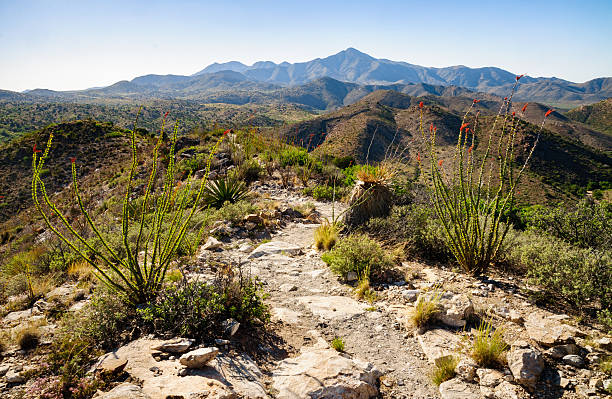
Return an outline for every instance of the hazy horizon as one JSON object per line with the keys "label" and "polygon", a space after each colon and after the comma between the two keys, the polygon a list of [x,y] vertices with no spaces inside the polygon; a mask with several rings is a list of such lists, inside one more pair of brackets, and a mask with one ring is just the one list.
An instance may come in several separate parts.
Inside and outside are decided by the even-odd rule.
{"label": "hazy horizon", "polygon": [[555,7],[524,1],[514,1],[507,9],[493,3],[440,1],[431,7],[420,2],[382,1],[374,5],[368,2],[325,2],[317,0],[307,4],[275,1],[225,3],[188,1],[82,2],[61,1],[47,2],[42,0],[13,2],[0,0],[0,47],[4,50],[0,65],[0,89],[19,91],[38,88],[57,90],[77,90],[108,85],[148,74],[190,75],[215,62],[238,61],[251,66],[256,61],[302,62],[325,57],[351,47],[375,57],[430,67],[447,67],[457,65],[472,67],[497,67],[519,74],[525,73],[533,77],[555,77],[576,82],[612,76],[612,28],[608,22],[612,17],[612,3],[604,1],[583,2],[557,1]]}

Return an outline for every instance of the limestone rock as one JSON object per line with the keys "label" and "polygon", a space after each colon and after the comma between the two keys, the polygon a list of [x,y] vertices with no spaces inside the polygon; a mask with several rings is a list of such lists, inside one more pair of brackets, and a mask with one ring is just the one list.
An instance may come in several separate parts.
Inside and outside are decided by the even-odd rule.
{"label": "limestone rock", "polygon": [[477,364],[469,358],[462,357],[457,364],[455,368],[455,372],[457,377],[467,382],[474,382],[476,376],[476,372],[478,368]]}
{"label": "limestone rock", "polygon": [[194,341],[193,339],[181,338],[177,338],[165,341],[159,344],[151,346],[152,350],[165,352],[170,353],[184,353],[193,345]]}
{"label": "limestone rock", "polygon": [[565,356],[562,359],[564,363],[575,367],[580,368],[584,366],[584,359],[581,357],[577,355],[570,354]]}
{"label": "limestone rock", "polygon": [[481,399],[480,391],[478,385],[468,383],[461,380],[457,378],[453,378],[453,379],[443,382],[439,387],[440,394],[443,399]]}
{"label": "limestone rock", "polygon": [[461,344],[461,338],[453,333],[443,329],[432,329],[434,330],[429,330],[418,336],[419,343],[430,363],[437,364],[440,360],[442,358],[449,356],[455,356],[459,351]]}
{"label": "limestone rock", "polygon": [[96,399],[150,399],[150,396],[146,395],[139,386],[129,383],[123,383],[110,390],[112,391],[104,392],[98,391],[93,398]]}
{"label": "limestone rock", "polygon": [[218,240],[214,237],[211,236],[202,247],[202,250],[206,250],[210,251],[218,249],[222,247],[223,243]]}
{"label": "limestone rock", "polygon": [[302,249],[300,246],[295,245],[280,241],[273,241],[266,243],[259,246],[254,250],[251,253],[247,258],[251,259],[278,254],[284,253],[290,255],[296,255],[300,253]]}
{"label": "limestone rock", "polygon": [[287,292],[296,291],[298,288],[295,284],[287,283],[280,285],[279,290],[282,292]]}
{"label": "limestone rock", "polygon": [[111,352],[101,356],[98,361],[93,368],[93,369],[97,371],[101,371],[117,375],[122,372],[127,364],[128,360],[125,358],[116,357],[116,353]]}
{"label": "limestone rock", "polygon": [[558,317],[550,316],[543,316],[534,312],[528,316],[525,322],[525,327],[530,338],[544,346],[550,346],[571,343],[578,332],[576,328],[560,322]]}
{"label": "limestone rock", "polygon": [[523,388],[519,386],[506,381],[502,381],[495,389],[494,394],[494,399],[527,399],[531,397]]}
{"label": "limestone rock", "polygon": [[344,356],[333,350],[326,348],[307,348],[298,357],[286,359],[280,362],[278,366],[272,373],[273,386],[278,392],[277,399],[314,398],[357,399],[365,399],[375,397],[379,394],[376,383],[381,374],[372,364]]}
{"label": "limestone rock", "polygon": [[532,347],[527,343],[523,341],[517,341],[512,345],[507,357],[508,365],[513,375],[515,381],[522,385],[533,388],[538,380],[544,368],[544,361],[542,353],[536,349]]}
{"label": "limestone rock", "polygon": [[13,369],[10,369],[5,375],[5,379],[7,383],[14,384],[21,384],[25,382],[25,378],[20,374],[20,372]]}
{"label": "limestone rock", "polygon": [[349,282],[357,281],[358,280],[358,276],[356,272],[352,271],[351,271],[347,273],[346,277],[346,281]]}
{"label": "limestone rock", "polygon": [[500,383],[504,381],[504,375],[500,372],[496,370],[492,369],[485,369],[481,368],[476,371],[479,378],[479,385],[486,387],[493,388],[500,384]]}
{"label": "limestone rock", "polygon": [[238,330],[240,326],[240,323],[232,318],[230,318],[221,323],[222,328],[223,327],[225,335],[232,337]]}
{"label": "limestone rock", "polygon": [[202,348],[191,351],[182,355],[179,360],[181,364],[188,368],[192,368],[197,369],[205,367],[207,363],[216,357],[219,352],[219,349],[215,347],[211,347],[209,348]]}
{"label": "limestone rock", "polygon": [[315,315],[325,320],[349,319],[357,315],[363,314],[368,306],[349,297],[341,296],[324,296],[314,295],[314,296],[297,297],[296,300],[307,308]]}

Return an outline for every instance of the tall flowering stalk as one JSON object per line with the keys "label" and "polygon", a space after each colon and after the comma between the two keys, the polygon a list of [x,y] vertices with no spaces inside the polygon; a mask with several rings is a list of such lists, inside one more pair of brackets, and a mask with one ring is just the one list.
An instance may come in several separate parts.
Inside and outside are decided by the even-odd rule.
{"label": "tall flowering stalk", "polygon": [[[31,185],[32,195],[36,207],[50,229],[63,241],[95,269],[97,278],[121,296],[125,300],[134,305],[142,304],[154,298],[161,288],[169,265],[185,236],[190,221],[195,212],[205,187],[209,174],[212,159],[224,137],[220,137],[211,149],[204,174],[199,183],[199,188],[190,210],[187,206],[197,185],[190,181],[182,187],[175,181],[175,146],[177,137],[178,121],[174,126],[168,159],[168,164],[160,192],[156,192],[154,188],[158,173],[159,151],[163,141],[166,113],[152,156],[152,166],[142,200],[142,204],[136,205],[132,197],[133,184],[138,164],[136,142],[136,132],[137,116],[134,128],[130,133],[131,137],[132,161],[125,195],[123,201],[121,227],[121,240],[125,255],[121,254],[108,243],[88,213],[83,203],[77,179],[76,158],[71,158],[74,197],[87,223],[102,244],[96,247],[80,235],[48,195],[40,175],[51,148],[53,135],[50,135],[44,153],[34,147],[32,166],[33,170],[33,177]],[[128,237],[131,225],[136,225],[138,233],[134,244]],[[54,224],[42,205],[44,203],[52,215],[56,215],[59,220]],[[135,216],[130,216],[130,211],[139,208],[141,212],[131,212]]]}
{"label": "tall flowering stalk", "polygon": [[[478,128],[479,112],[473,115],[474,105],[480,101],[475,99],[463,117],[451,163],[444,164],[442,159],[438,160],[436,150],[436,126],[430,125],[428,135],[423,128],[423,104],[419,103],[420,113],[419,130],[428,150],[433,187],[433,201],[435,209],[441,220],[449,248],[464,271],[474,275],[483,274],[496,258],[509,229],[507,224],[502,223],[503,216],[514,204],[516,190],[519,180],[532,156],[539,139],[545,121],[552,111],[547,112],[537,133],[536,139],[521,167],[517,170],[514,160],[515,139],[519,120],[514,113],[510,113],[511,101],[521,76],[518,75],[510,97],[504,99],[485,142],[486,147],[483,155],[480,159],[475,156],[475,134]],[[421,153],[416,158],[421,168]],[[448,173],[444,173],[444,165],[446,165]]]}

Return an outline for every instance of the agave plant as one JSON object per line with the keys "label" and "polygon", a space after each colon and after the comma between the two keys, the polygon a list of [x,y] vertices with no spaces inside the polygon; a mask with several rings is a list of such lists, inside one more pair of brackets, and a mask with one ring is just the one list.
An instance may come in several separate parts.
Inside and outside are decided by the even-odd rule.
{"label": "agave plant", "polygon": [[205,188],[203,200],[205,204],[216,208],[222,207],[225,202],[235,203],[244,199],[248,196],[249,191],[246,185],[243,181],[239,180],[237,176],[229,173],[225,178],[210,181]]}

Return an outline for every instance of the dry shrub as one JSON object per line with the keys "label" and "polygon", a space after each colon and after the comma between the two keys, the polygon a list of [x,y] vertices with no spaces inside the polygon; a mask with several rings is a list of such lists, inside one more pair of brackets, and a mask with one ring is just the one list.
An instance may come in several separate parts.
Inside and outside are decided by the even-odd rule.
{"label": "dry shrub", "polygon": [[349,208],[344,217],[344,223],[349,229],[357,227],[367,222],[370,218],[381,217],[387,217],[392,206],[393,194],[388,185],[377,182],[367,182],[360,179],[351,192],[348,203]]}

